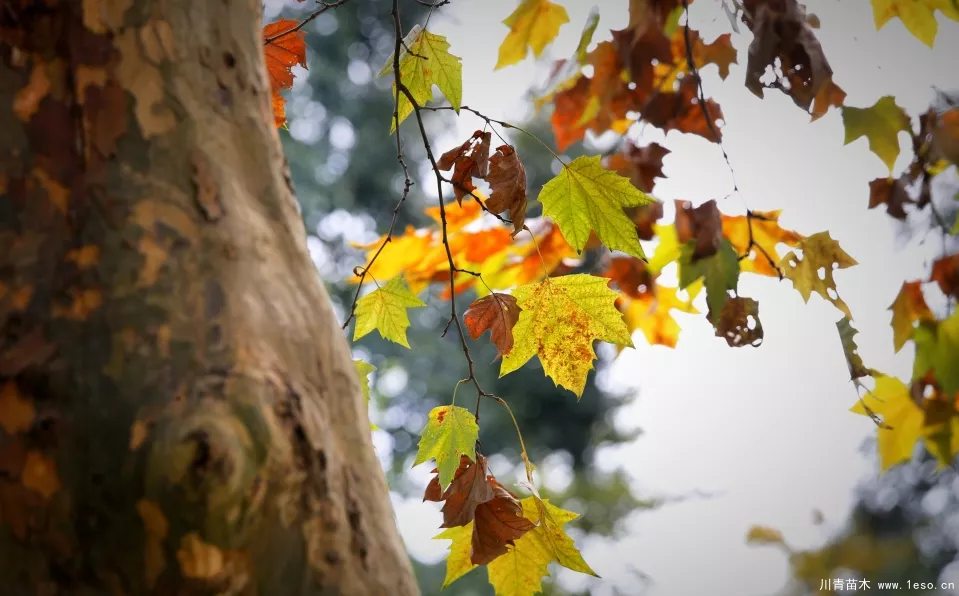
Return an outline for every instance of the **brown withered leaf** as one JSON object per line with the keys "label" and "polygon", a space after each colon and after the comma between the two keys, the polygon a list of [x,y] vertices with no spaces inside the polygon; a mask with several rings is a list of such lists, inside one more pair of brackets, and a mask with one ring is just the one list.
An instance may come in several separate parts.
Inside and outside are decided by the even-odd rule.
{"label": "brown withered leaf", "polygon": [[612,31],[613,43],[617,50],[623,67],[629,72],[632,81],[640,91],[647,93],[653,93],[655,69],[656,64],[673,64],[672,43],[660,27],[653,26],[646,28],[644,32],[634,28]]}
{"label": "brown withered leaf", "polygon": [[814,98],[811,111],[811,121],[815,121],[825,115],[830,107],[841,107],[844,103],[847,94],[839,86],[834,83],[831,77],[823,83],[819,91]]}
{"label": "brown withered leaf", "polygon": [[933,263],[930,281],[936,281],[943,293],[954,298],[959,298],[959,253],[941,258]]}
{"label": "brown withered leaf", "polygon": [[486,565],[499,556],[507,552],[507,547],[536,526],[522,515],[523,510],[516,498],[493,478],[489,476],[489,482],[492,487],[494,498],[477,506],[475,510],[474,525],[471,545],[470,560],[475,565]]}
{"label": "brown withered leaf", "polygon": [[695,208],[689,202],[676,200],[675,224],[680,244],[684,244],[691,240],[695,240],[695,247],[692,257],[693,261],[716,254],[723,238],[722,225],[722,217],[715,200],[710,200]]}
{"label": "brown withered leaf", "polygon": [[647,241],[652,240],[655,236],[655,231],[653,227],[664,215],[663,201],[657,201],[650,204],[637,207],[630,217],[636,225],[639,238]]}
{"label": "brown withered leaf", "polygon": [[646,193],[652,192],[655,178],[664,178],[663,167],[663,158],[670,153],[668,149],[655,142],[643,147],[637,146],[629,141],[623,150],[613,155],[607,160],[606,167],[630,179],[634,186]]}
{"label": "brown withered leaf", "polygon": [[461,205],[463,197],[471,195],[475,188],[471,178],[475,177],[483,178],[488,174],[489,148],[492,133],[476,130],[470,138],[459,146],[444,153],[437,162],[437,167],[442,171],[449,171],[452,167],[453,171],[451,178],[457,203]]}
{"label": "brown withered leaf", "polygon": [[464,322],[471,337],[476,340],[487,330],[491,330],[491,340],[496,347],[500,356],[505,356],[511,351],[514,341],[512,331],[518,320],[521,309],[518,305],[515,296],[499,293],[493,293],[475,301],[469,306],[464,314]]}
{"label": "brown withered leaf", "polygon": [[698,87],[694,76],[684,76],[677,92],[660,93],[651,97],[642,111],[642,115],[646,121],[666,132],[677,130],[684,133],[696,134],[712,142],[721,141],[722,132],[715,121],[723,119],[723,113],[719,105],[712,99],[706,99],[706,110],[709,114],[710,120],[706,119],[704,111],[698,100]]}
{"label": "brown withered leaf", "polygon": [[[805,7],[796,0],[745,0],[743,4],[745,22],[755,36],[748,49],[746,87],[761,99],[765,88],[777,88],[791,97],[796,104],[808,113],[814,99],[832,75],[832,70],[814,33],[806,14]],[[776,80],[764,84],[761,80],[770,66],[776,75]]]}
{"label": "brown withered leaf", "polygon": [[[719,318],[715,325],[715,336],[724,338],[730,347],[740,347],[747,346],[758,347],[762,342],[764,335],[763,329],[758,312],[758,302],[750,298],[737,296],[728,300],[722,310]],[[714,320],[710,312],[709,319]]]}
{"label": "brown withered leaf", "polygon": [[440,487],[438,475],[431,480],[424,495],[424,501],[444,502],[443,510],[444,522],[441,527],[447,528],[468,525],[474,518],[474,512],[479,505],[494,498],[493,488],[488,479],[487,459],[478,453],[476,462],[471,461],[467,456],[461,456],[460,466],[456,471],[453,480],[444,493],[440,496]]}
{"label": "brown withered leaf", "polygon": [[526,172],[513,147],[506,145],[501,145],[489,159],[490,169],[486,179],[490,185],[491,193],[486,202],[487,207],[493,214],[508,211],[514,230],[513,237],[524,228],[527,204]]}
{"label": "brown withered leaf", "polygon": [[608,267],[599,275],[609,278],[616,283],[620,290],[626,295],[632,298],[640,299],[654,292],[655,286],[655,281],[658,276],[652,273],[645,262],[635,257],[613,257]]}
{"label": "brown withered leaf", "polygon": [[900,220],[905,220],[907,216],[904,206],[908,203],[914,203],[913,199],[908,195],[903,179],[883,178],[877,178],[870,182],[869,208],[873,209],[885,203],[888,215]]}

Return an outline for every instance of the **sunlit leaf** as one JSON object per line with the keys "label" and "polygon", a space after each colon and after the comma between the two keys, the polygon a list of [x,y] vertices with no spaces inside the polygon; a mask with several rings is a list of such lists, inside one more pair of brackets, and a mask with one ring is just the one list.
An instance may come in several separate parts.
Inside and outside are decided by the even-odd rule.
{"label": "sunlit leaf", "polygon": [[783,270],[785,277],[791,280],[795,288],[807,303],[813,290],[833,304],[848,317],[853,318],[847,306],[838,295],[834,279],[834,269],[844,269],[858,264],[856,260],[843,251],[839,244],[829,236],[829,231],[820,232],[802,240],[798,246],[802,251],[802,257],[798,257],[795,252],[788,253],[782,260],[779,265]]}
{"label": "sunlit leaf", "polygon": [[432,458],[436,461],[441,489],[450,484],[461,462],[461,456],[465,456],[471,460],[476,460],[475,448],[479,430],[475,417],[469,410],[455,405],[434,407],[430,412],[427,424],[421,434],[414,466],[422,464]]}
{"label": "sunlit leaf", "polygon": [[903,109],[896,104],[894,96],[883,96],[870,108],[857,108],[845,106],[841,108],[843,122],[845,130],[844,144],[848,144],[863,136],[867,138],[870,148],[887,166],[892,171],[900,151],[899,132],[911,133],[911,125],[909,117]]}
{"label": "sunlit leaf", "polygon": [[376,329],[383,338],[409,348],[406,331],[410,325],[407,309],[411,308],[426,307],[425,303],[414,295],[407,287],[401,276],[390,279],[387,283],[359,299],[356,304],[356,321],[354,342]]}
{"label": "sunlit leaf", "polygon": [[525,58],[528,51],[532,50],[534,56],[539,57],[546,46],[558,35],[560,27],[570,21],[565,8],[548,0],[525,0],[502,22],[511,30],[500,47],[498,59],[494,70],[517,63]]}

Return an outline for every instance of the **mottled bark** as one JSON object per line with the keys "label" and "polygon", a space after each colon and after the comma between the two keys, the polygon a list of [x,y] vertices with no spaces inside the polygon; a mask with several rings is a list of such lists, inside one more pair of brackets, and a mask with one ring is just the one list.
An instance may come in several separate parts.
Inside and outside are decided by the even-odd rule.
{"label": "mottled bark", "polygon": [[0,5],[0,594],[385,594],[404,596],[417,590],[375,455],[349,349],[306,251],[304,232],[274,126],[260,36],[260,0],[1,0]]}

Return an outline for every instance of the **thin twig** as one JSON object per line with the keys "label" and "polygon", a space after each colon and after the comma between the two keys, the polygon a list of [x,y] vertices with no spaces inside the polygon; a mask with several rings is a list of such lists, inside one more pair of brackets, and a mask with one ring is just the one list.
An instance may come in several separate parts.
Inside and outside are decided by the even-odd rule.
{"label": "thin twig", "polygon": [[[733,193],[737,194],[745,205],[746,203],[737,183],[735,173],[728,155],[722,143],[720,134],[710,114],[702,83],[701,77],[693,56],[692,38],[690,29],[689,0],[682,0],[686,19],[684,26],[684,36],[687,66],[697,86],[698,103],[702,111],[708,127],[720,149],[730,173],[733,186]],[[749,257],[754,247],[762,254],[777,273],[780,280],[784,278],[783,271],[763,246],[755,241],[752,225],[753,219],[765,219],[749,209],[747,204],[746,212],[748,235],[748,244],[743,255],[739,256],[740,261]]]}
{"label": "thin twig", "polygon": [[351,0],[337,0],[333,2],[323,2],[321,7],[311,13],[301,21],[294,27],[265,39],[264,45],[270,44],[278,39],[296,32],[303,28],[307,24],[328,10],[336,8],[345,4]]}

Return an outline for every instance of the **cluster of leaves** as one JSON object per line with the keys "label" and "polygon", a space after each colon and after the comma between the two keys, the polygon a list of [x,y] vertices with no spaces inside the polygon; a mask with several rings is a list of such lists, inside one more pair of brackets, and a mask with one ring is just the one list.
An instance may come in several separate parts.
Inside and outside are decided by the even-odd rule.
{"label": "cluster of leaves", "polygon": [[[536,356],[553,382],[580,397],[595,359],[596,340],[632,348],[634,332],[641,330],[648,343],[675,347],[680,329],[672,311],[698,314],[693,302],[704,290],[708,321],[730,347],[760,346],[763,336],[758,302],[737,292],[741,273],[788,279],[806,302],[814,291],[844,314],[838,325],[852,379],[865,393],[853,411],[873,416],[879,426],[880,453],[885,467],[906,459],[920,438],[944,460],[959,451],[958,369],[951,365],[959,353],[959,313],[938,320],[924,303],[922,281],[907,282],[892,307],[897,351],[909,340],[917,346],[914,373],[910,386],[866,367],[856,353],[850,310],[837,291],[833,272],[857,264],[826,231],[805,235],[779,226],[780,211],[727,215],[714,199],[697,206],[677,200],[674,221],[664,224],[664,204],[651,196],[669,150],[656,143],[639,147],[627,138],[636,123],[698,135],[722,147],[720,105],[705,96],[699,70],[714,64],[724,80],[738,58],[728,33],[707,44],[683,17],[690,0],[629,0],[629,24],[589,51],[600,14],[590,14],[574,55],[555,64],[547,91],[536,101],[539,108],[552,107],[551,123],[559,152],[591,133],[617,132],[623,139],[615,153],[566,159],[554,152],[562,168],[536,195],[543,214],[527,219],[529,191],[522,159],[500,130],[526,131],[462,104],[462,65],[447,39],[417,24],[404,34],[397,1],[393,2],[396,47],[379,74],[392,77],[395,106],[391,125],[406,183],[397,212],[412,186],[397,129],[413,115],[436,179],[440,205],[427,211],[436,224],[396,234],[393,228],[367,247],[367,262],[354,270],[357,293],[344,329],[355,316],[354,341],[374,331],[407,348],[408,309],[426,306],[419,295],[433,291],[451,304],[448,328],[455,325],[471,375],[459,383],[473,383],[478,394],[474,413],[454,403],[431,411],[414,466],[434,459],[436,476],[426,489],[425,499],[443,503],[444,531],[436,538],[452,540],[445,584],[484,564],[497,594],[523,595],[538,592],[550,561],[595,576],[562,527],[577,516],[540,498],[533,482],[533,466],[519,437],[531,497],[519,499],[495,480],[478,443],[480,402],[485,399],[510,409],[504,400],[483,390],[475,378],[467,338],[479,339],[487,330],[501,358],[500,377],[518,369]],[[884,203],[892,217],[906,218],[906,209],[932,209],[930,180],[959,159],[959,109],[926,112],[914,134],[910,117],[887,96],[868,109],[848,106],[815,34],[819,20],[795,0],[745,0],[729,13],[735,33],[741,21],[753,34],[746,67],[746,87],[761,98],[767,88],[785,93],[815,121],[833,107],[841,109],[847,144],[865,135],[871,148],[892,170],[899,153],[898,132],[912,135],[915,159],[903,176],[870,182],[870,208]],[[549,0],[525,0],[502,22],[510,29],[499,50],[498,69],[541,54],[569,19],[565,9]],[[303,21],[278,21],[264,30],[278,126],[283,123],[281,90],[292,85],[291,66],[306,63],[298,28],[320,13],[347,1],[324,4]],[[877,27],[896,16],[930,46],[935,35],[934,9],[959,20],[959,13],[950,2],[873,0]],[[436,110],[469,111],[486,125],[436,159],[423,123],[424,114]],[[959,255],[945,255],[935,265],[930,279],[948,296],[959,299]],[[474,290],[479,297],[460,317],[452,296]],[[679,284],[670,287],[658,281],[666,268],[675,268]],[[443,184],[451,186],[456,206],[444,200]],[[449,103],[434,106],[434,84]],[[364,379],[372,368],[358,361],[357,370]],[[656,242],[648,259],[642,242]],[[477,181],[489,187],[489,197],[479,190]],[[871,390],[862,381],[869,376],[876,381]],[[367,281],[375,287],[360,298]]]}

